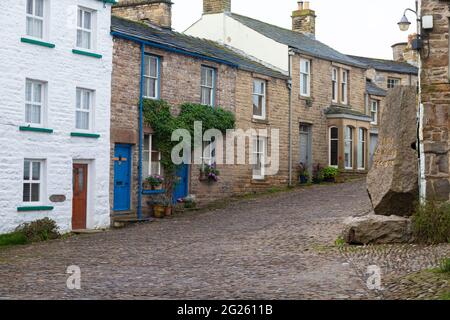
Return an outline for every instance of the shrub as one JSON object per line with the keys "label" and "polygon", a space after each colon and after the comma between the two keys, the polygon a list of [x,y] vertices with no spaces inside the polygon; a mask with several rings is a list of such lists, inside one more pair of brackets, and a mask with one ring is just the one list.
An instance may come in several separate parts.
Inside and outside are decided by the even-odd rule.
{"label": "shrub", "polygon": [[440,265],[439,270],[441,272],[446,273],[450,273],[450,258],[447,258],[443,259]]}
{"label": "shrub", "polygon": [[313,168],[313,174],[312,178],[314,183],[320,183],[323,181],[324,177],[323,172],[324,174],[324,167],[320,164],[315,164]]}
{"label": "shrub", "polygon": [[19,232],[15,232],[11,233],[0,235],[0,246],[14,245],[18,245],[27,244],[28,242],[27,238],[26,237],[23,233]]}
{"label": "shrub", "polygon": [[338,169],[333,167],[327,167],[323,169],[323,178],[326,180],[334,180],[338,177],[339,173],[340,173]]}
{"label": "shrub", "polygon": [[43,218],[45,219],[38,220],[31,222],[22,224],[17,227],[15,231],[16,233],[20,233],[24,235],[28,242],[34,242],[50,240],[59,238],[60,236],[56,222],[48,218]]}
{"label": "shrub", "polygon": [[414,235],[417,241],[432,244],[450,242],[450,203],[441,203],[434,201],[428,201],[426,204],[417,206],[412,218]]}

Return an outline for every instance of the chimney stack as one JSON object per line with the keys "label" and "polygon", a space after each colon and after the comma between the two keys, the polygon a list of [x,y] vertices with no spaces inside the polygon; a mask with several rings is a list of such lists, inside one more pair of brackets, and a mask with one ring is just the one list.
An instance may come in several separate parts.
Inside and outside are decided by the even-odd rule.
{"label": "chimney stack", "polygon": [[393,56],[393,60],[397,62],[404,62],[404,53],[406,48],[408,44],[405,42],[403,43],[397,43],[393,45],[392,44]]}
{"label": "chimney stack", "polygon": [[231,12],[231,0],[203,0],[203,13],[204,15],[209,14],[214,14],[218,13]]}
{"label": "chimney stack", "polygon": [[120,17],[139,22],[148,22],[151,24],[158,26],[162,28],[171,29],[172,15],[171,9],[172,3],[170,0],[121,0],[116,4],[112,6],[112,14]]}
{"label": "chimney stack", "polygon": [[417,61],[418,57],[417,55],[417,51],[412,49],[412,43],[414,39],[416,39],[417,35],[416,34],[412,34],[408,36],[408,42],[395,44],[392,46],[393,52],[393,60],[399,62],[406,62],[417,67],[418,65]]}
{"label": "chimney stack", "polygon": [[316,18],[315,11],[310,9],[310,1],[298,1],[298,9],[292,12],[292,30],[303,34],[314,39],[315,37],[315,20]]}

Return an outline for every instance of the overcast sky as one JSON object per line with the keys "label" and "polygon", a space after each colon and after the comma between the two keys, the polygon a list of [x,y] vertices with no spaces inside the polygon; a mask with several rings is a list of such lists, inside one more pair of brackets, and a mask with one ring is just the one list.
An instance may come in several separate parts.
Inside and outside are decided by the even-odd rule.
{"label": "overcast sky", "polygon": [[[378,0],[374,1],[362,0],[310,0],[311,8],[316,11],[317,18],[316,23],[316,38],[343,53],[372,57],[392,59],[391,44],[407,41],[407,35],[417,29],[413,23],[409,32],[400,32],[397,23],[402,16],[405,8],[409,7],[414,9],[414,0]],[[291,28],[291,13],[297,6],[297,0],[232,0],[232,11],[244,15],[286,28]],[[173,27],[178,31],[182,32],[201,17],[202,11],[202,0],[172,0],[174,4],[173,9]],[[412,13],[408,13],[408,19],[412,22],[416,19]]]}

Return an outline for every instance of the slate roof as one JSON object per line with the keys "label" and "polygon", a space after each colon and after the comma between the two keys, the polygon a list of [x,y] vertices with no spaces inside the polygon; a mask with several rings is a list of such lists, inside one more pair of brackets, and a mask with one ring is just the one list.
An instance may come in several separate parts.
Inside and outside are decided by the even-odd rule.
{"label": "slate roof", "polygon": [[200,58],[204,57],[220,60],[217,62],[223,61],[227,62],[231,65],[243,70],[283,79],[289,78],[280,72],[272,69],[239,54],[230,48],[221,45],[215,42],[186,35],[170,30],[153,27],[146,24],[125,19],[113,16],[111,26],[112,32],[117,32],[143,40],[175,49],[180,53],[196,54]]}
{"label": "slate roof", "polygon": [[348,115],[367,118],[371,118],[367,115],[363,113],[347,107],[343,107],[332,105],[326,109],[325,112],[326,115]]}
{"label": "slate roof", "polygon": [[371,81],[368,80],[366,83],[366,92],[371,95],[381,96],[385,96],[387,95],[387,91],[379,87]]}
{"label": "slate roof", "polygon": [[266,23],[252,18],[233,13],[229,13],[229,16],[250,28],[275,41],[286,45],[301,53],[326,60],[342,63],[348,65],[364,68],[366,68],[365,64],[339,52],[328,46],[316,40],[297,32]]}
{"label": "slate roof", "polygon": [[418,68],[408,63],[404,62],[399,62],[391,60],[378,59],[374,58],[361,57],[349,55],[350,58],[357,60],[377,70],[389,72],[418,75]]}

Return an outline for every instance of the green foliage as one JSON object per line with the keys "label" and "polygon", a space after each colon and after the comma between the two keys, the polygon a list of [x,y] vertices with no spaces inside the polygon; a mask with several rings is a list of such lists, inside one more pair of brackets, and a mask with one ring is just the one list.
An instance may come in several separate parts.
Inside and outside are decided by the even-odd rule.
{"label": "green foliage", "polygon": [[343,247],[346,243],[344,239],[340,236],[335,240],[335,245],[338,247]]}
{"label": "green foliage", "polygon": [[145,179],[145,182],[149,185],[153,187],[157,187],[161,185],[164,181],[163,177],[159,175],[151,175]]}
{"label": "green foliage", "polygon": [[418,241],[431,244],[442,243],[450,243],[450,203],[441,203],[434,201],[428,201],[426,204],[417,206],[412,218],[414,235]]}
{"label": "green foliage", "polygon": [[28,242],[36,242],[50,240],[59,238],[60,236],[56,222],[48,218],[44,218],[42,219],[27,223],[23,223],[16,228],[15,232],[23,234],[26,238]]}
{"label": "green foliage", "polygon": [[320,164],[319,163],[313,166],[313,177],[312,175],[313,182],[318,184],[322,182],[324,180],[324,176],[323,171],[324,173],[324,167]]}
{"label": "green foliage", "polygon": [[443,294],[439,297],[439,300],[446,300],[444,301],[450,300],[450,291],[448,292],[447,292]]}
{"label": "green foliage", "polygon": [[333,167],[326,167],[325,169],[324,167],[322,174],[323,172],[323,178],[326,180],[331,180],[337,178],[339,174],[340,173],[338,169]]}
{"label": "green foliage", "polygon": [[439,271],[443,273],[449,273],[450,275],[450,258],[446,258],[442,260],[439,267]]}
{"label": "green foliage", "polygon": [[0,235],[0,246],[17,245],[21,245],[29,243],[26,237],[23,233],[19,232],[15,232],[11,233]]}

